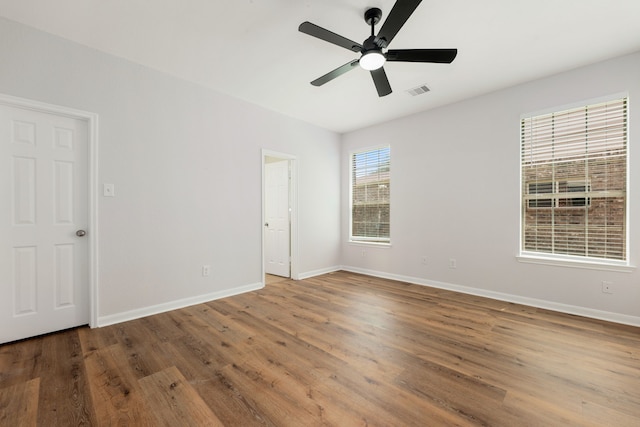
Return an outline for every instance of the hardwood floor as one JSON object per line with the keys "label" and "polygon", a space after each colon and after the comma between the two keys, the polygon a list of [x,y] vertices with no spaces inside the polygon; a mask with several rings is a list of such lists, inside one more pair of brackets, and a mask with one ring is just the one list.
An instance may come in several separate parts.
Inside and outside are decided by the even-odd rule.
{"label": "hardwood floor", "polygon": [[0,346],[0,426],[75,426],[79,425],[180,426],[317,426],[434,426],[447,425],[534,426],[640,426],[640,329],[462,294],[343,272],[339,272],[297,282],[286,280],[273,283],[262,290],[99,329],[80,328]]}
{"label": "hardwood floor", "polygon": [[281,282],[287,280],[288,280],[288,278],[275,275],[267,274],[265,274],[265,284],[268,285]]}

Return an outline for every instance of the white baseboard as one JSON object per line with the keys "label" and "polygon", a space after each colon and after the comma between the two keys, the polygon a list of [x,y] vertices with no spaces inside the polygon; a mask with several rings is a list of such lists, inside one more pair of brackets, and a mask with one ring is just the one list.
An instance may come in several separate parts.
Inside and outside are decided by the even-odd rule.
{"label": "white baseboard", "polygon": [[264,287],[264,283],[255,283],[230,289],[169,302],[105,316],[99,316],[97,326],[101,327],[132,320],[169,311],[228,297],[244,293],[261,289]]}
{"label": "white baseboard", "polygon": [[640,327],[640,317],[633,316],[570,305],[549,301],[481,289],[407,276],[349,266],[342,266],[341,270],[358,273],[425,286],[442,289],[514,303],[575,315],[622,324]]}
{"label": "white baseboard", "polygon": [[343,269],[342,266],[332,266],[334,267],[330,267],[322,269],[300,273],[298,275],[298,279],[296,280],[302,280],[317,276],[334,272]]}
{"label": "white baseboard", "polygon": [[[305,279],[341,270],[425,286],[479,296],[507,302],[520,304],[554,311],[628,325],[640,327],[640,317],[632,316],[554,302],[475,288],[443,282],[436,281],[350,266],[336,266],[312,271],[299,274],[299,280]],[[106,316],[98,317],[97,327],[102,327],[190,306],[240,294],[264,288],[264,283],[256,283],[231,289],[165,303]]]}

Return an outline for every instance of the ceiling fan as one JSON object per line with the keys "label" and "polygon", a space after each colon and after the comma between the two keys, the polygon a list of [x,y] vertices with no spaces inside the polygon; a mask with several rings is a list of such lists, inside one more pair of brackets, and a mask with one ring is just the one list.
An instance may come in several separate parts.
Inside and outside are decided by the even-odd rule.
{"label": "ceiling fan", "polygon": [[376,37],[374,27],[380,20],[383,12],[378,8],[369,8],[364,15],[365,22],[371,26],[371,35],[361,44],[353,41],[309,22],[303,22],[299,27],[299,31],[352,51],[361,53],[361,57],[347,63],[312,81],[311,85],[320,86],[355,68],[358,64],[364,69],[370,71],[379,96],[383,97],[393,92],[383,67],[385,61],[408,62],[444,63],[451,63],[457,55],[457,49],[412,49],[390,50],[384,51],[405,23],[415,10],[422,0],[397,0]]}

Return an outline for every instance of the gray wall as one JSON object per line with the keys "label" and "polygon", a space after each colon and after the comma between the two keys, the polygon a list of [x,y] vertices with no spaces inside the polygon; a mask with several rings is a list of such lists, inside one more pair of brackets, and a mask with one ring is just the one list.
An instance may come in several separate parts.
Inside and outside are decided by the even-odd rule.
{"label": "gray wall", "polygon": [[[339,135],[274,113],[166,75],[0,18],[0,93],[97,113],[99,117],[98,188],[104,183],[115,183],[116,198],[105,198],[98,194],[98,316],[105,322],[115,321],[169,307],[177,301],[189,301],[202,295],[232,293],[237,289],[262,283],[261,161],[263,148],[296,156],[298,161],[299,273],[336,269],[339,264],[340,198]],[[211,276],[203,279],[200,267],[206,263],[212,266]]]}
{"label": "gray wall", "polygon": [[[636,270],[626,272],[518,263],[520,206],[519,189],[519,123],[520,115],[628,91],[630,102],[630,134],[629,233],[628,251],[633,267],[639,264],[640,226],[640,199],[635,196],[640,185],[640,150],[636,149],[640,124],[637,101],[640,97],[640,52],[582,68],[344,135],[342,148],[343,206],[348,206],[348,153],[354,149],[381,144],[391,144],[391,247],[368,247],[348,242],[348,209],[343,209],[342,263],[350,269],[520,302],[640,325],[640,273]],[[613,282],[614,295],[603,294],[601,288],[604,280]],[[449,269],[449,258],[457,259],[457,269]],[[421,262],[427,256],[427,266]]]}

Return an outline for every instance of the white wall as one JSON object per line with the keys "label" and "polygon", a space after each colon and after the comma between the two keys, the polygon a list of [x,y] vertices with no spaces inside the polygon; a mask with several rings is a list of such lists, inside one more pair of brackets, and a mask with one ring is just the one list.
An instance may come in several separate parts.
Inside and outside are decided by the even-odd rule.
{"label": "white wall", "polygon": [[[221,295],[261,284],[261,274],[261,174],[262,148],[295,155],[298,161],[300,274],[339,266],[340,198],[339,135],[274,113],[226,96],[4,19],[0,19],[0,93],[97,113],[99,117],[99,150],[98,183],[115,183],[116,198],[98,197],[99,244],[98,249],[98,315],[103,323],[114,322],[213,294]],[[200,275],[203,264],[212,265],[212,275],[206,279]]]}
{"label": "white wall", "polygon": [[[628,91],[630,98],[630,230],[629,253],[632,266],[639,265],[640,227],[640,200],[635,195],[640,185],[640,148],[636,147],[640,128],[640,78],[640,53],[589,66],[344,135],[342,150],[342,206],[348,206],[348,155],[353,149],[384,144],[391,144],[391,222],[392,246],[388,248],[370,247],[348,243],[348,209],[342,210],[342,262],[349,269],[500,298],[640,325],[640,271],[624,273],[521,263],[516,260],[519,244],[519,119],[521,114]],[[601,293],[602,280],[613,281],[614,295]],[[448,267],[450,257],[457,259],[457,270]],[[427,265],[422,265],[422,256],[427,256]]]}

